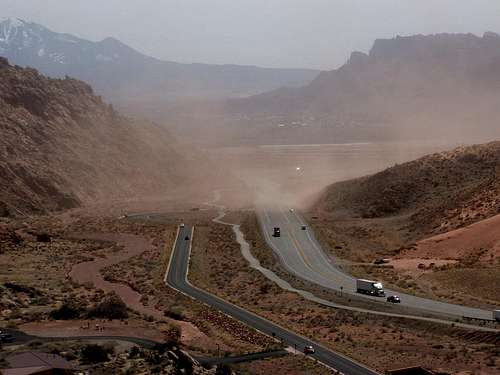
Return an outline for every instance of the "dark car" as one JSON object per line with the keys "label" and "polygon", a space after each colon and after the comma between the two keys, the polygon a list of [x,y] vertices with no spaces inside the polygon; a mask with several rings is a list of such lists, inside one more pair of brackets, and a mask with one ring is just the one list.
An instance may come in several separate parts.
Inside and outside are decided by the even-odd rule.
{"label": "dark car", "polygon": [[14,342],[15,339],[13,335],[9,334],[0,334],[0,343],[10,343]]}
{"label": "dark car", "polygon": [[185,240],[188,241],[190,239],[189,236],[185,236]]}
{"label": "dark car", "polygon": [[399,296],[395,295],[392,295],[387,297],[387,302],[394,303],[400,303],[401,301]]}
{"label": "dark car", "polygon": [[306,225],[301,225],[301,230],[306,230]]}
{"label": "dark car", "polygon": [[315,352],[315,350],[313,346],[309,345],[308,345],[304,347],[304,354],[314,354]]}

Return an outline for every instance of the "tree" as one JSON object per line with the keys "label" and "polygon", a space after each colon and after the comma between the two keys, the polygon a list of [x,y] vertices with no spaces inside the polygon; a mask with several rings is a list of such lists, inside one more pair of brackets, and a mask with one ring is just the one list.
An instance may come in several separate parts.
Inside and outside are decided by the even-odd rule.
{"label": "tree", "polygon": [[107,362],[109,359],[109,350],[105,349],[99,345],[91,344],[84,347],[81,352],[81,359],[83,363],[98,363]]}

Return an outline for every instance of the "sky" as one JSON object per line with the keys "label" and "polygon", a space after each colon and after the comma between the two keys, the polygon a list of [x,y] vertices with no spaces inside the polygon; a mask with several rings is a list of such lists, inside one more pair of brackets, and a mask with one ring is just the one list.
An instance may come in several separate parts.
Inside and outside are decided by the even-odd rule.
{"label": "sky", "polygon": [[96,41],[111,36],[148,55],[169,61],[249,65],[290,68],[334,69],[343,64],[354,50],[368,52],[375,38],[391,38],[397,35],[428,34],[445,32],[482,34],[486,31],[500,32],[500,0],[0,0],[0,18],[15,17],[39,23],[55,31],[73,34],[79,37]]}

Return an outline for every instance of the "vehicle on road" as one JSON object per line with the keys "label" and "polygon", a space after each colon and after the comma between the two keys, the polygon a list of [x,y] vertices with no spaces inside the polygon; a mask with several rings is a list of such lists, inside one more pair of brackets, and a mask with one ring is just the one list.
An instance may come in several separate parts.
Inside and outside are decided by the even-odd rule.
{"label": "vehicle on road", "polygon": [[14,342],[15,339],[13,335],[9,334],[0,334],[0,343],[10,343]]}
{"label": "vehicle on road", "polygon": [[392,295],[387,297],[387,302],[394,303],[401,303],[401,300],[399,296],[395,295]]}
{"label": "vehicle on road", "polygon": [[315,350],[313,346],[309,345],[308,345],[304,347],[304,354],[314,354],[315,352]]}
{"label": "vehicle on road", "polygon": [[366,294],[374,296],[385,296],[385,294],[382,283],[375,281],[363,279],[357,279],[356,282],[356,289],[357,293]]}
{"label": "vehicle on road", "polygon": [[306,230],[306,225],[301,225],[301,230]]}
{"label": "vehicle on road", "polygon": [[190,239],[189,236],[185,236],[184,240],[185,239],[187,241]]}
{"label": "vehicle on road", "polygon": [[292,208],[289,209],[290,212],[294,212],[294,209]]}
{"label": "vehicle on road", "polygon": [[500,321],[500,310],[494,310],[493,313],[493,319],[497,321]]}
{"label": "vehicle on road", "polygon": [[274,227],[273,230],[273,237],[280,237],[281,234],[280,229],[279,227]]}
{"label": "vehicle on road", "polygon": [[180,225],[180,228],[184,228],[185,226],[184,222],[183,224],[182,222]]}
{"label": "vehicle on road", "polygon": [[376,264],[376,265],[389,263],[389,259],[381,258],[377,259],[372,263]]}

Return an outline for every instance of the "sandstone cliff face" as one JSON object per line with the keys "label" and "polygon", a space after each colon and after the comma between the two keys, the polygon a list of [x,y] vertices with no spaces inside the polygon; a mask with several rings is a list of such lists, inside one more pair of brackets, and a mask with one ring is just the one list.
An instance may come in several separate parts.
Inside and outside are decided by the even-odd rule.
{"label": "sandstone cliff face", "polygon": [[166,192],[174,185],[186,179],[183,170],[189,164],[175,151],[175,143],[163,129],[148,123],[136,123],[121,117],[98,97],[94,95],[90,86],[73,79],[50,79],[40,75],[36,70],[10,66],[5,58],[0,60],[0,215],[24,213],[40,213],[74,207],[91,200],[131,197],[138,194],[153,194],[160,191]]}
{"label": "sandstone cliff face", "polygon": [[500,97],[500,35],[487,33],[480,37],[470,34],[454,34],[420,35],[376,41],[368,54],[355,52],[343,66],[335,70],[323,72],[307,86],[297,89],[283,89],[243,99],[233,100],[228,105],[228,111],[238,114],[265,115],[269,118],[278,117],[280,122],[302,121],[312,125],[301,133],[316,132],[333,141],[352,140],[393,139],[430,139],[437,138],[465,140],[473,136],[480,140],[500,136],[500,131],[494,119],[500,115],[498,104]]}

